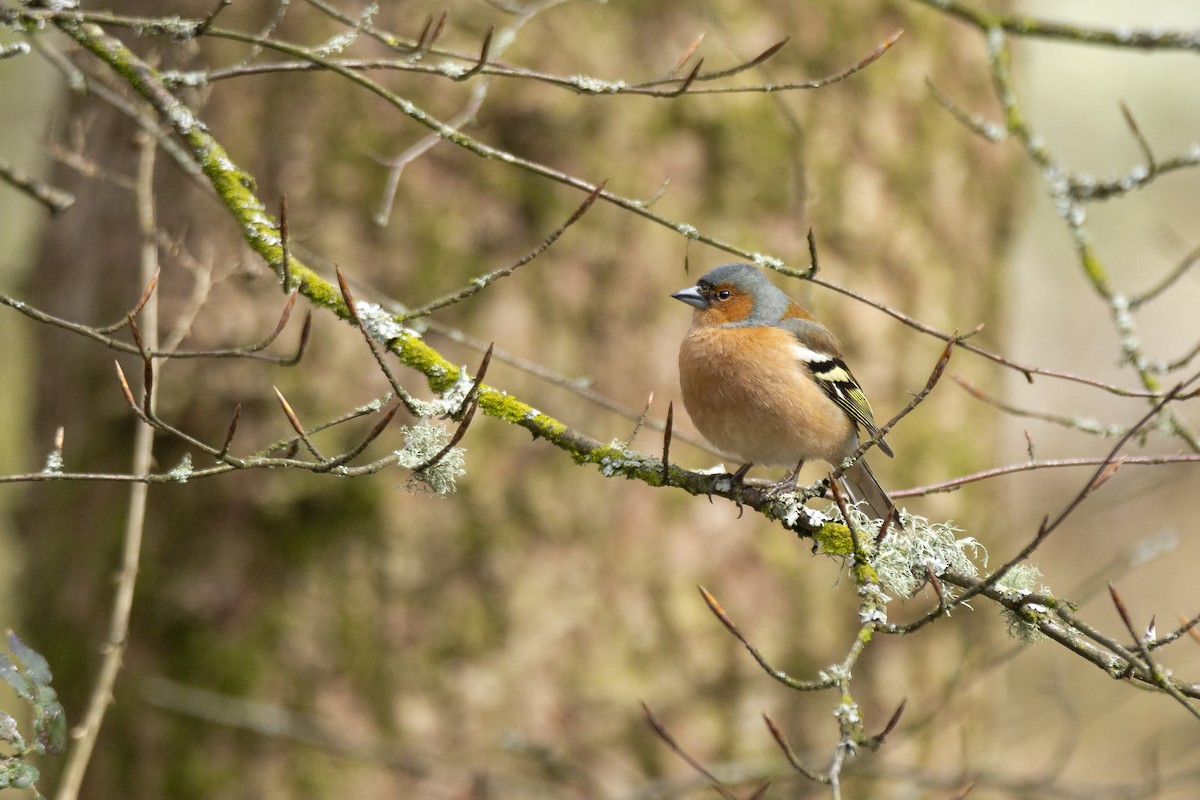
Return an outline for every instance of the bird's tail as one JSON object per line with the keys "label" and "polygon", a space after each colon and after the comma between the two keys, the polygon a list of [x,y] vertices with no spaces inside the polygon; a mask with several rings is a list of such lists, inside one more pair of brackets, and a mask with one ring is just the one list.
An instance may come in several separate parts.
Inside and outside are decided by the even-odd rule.
{"label": "bird's tail", "polygon": [[865,502],[872,515],[882,521],[894,508],[894,504],[886,492],[880,485],[865,460],[860,457],[850,468],[846,470],[840,480],[841,486],[849,495],[853,503]]}

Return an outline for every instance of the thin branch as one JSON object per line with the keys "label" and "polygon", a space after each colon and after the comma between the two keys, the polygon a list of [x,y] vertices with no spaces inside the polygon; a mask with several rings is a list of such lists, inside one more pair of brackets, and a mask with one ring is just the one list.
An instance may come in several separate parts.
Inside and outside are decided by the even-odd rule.
{"label": "thin branch", "polygon": [[1084,45],[1102,45],[1114,47],[1153,50],[1200,50],[1200,42],[1193,31],[1165,31],[1158,29],[1104,29],[1037,19],[1024,14],[1014,15],[982,10],[955,0],[914,0],[921,4],[955,17],[976,27],[983,32],[995,27],[1011,34],[1034,38],[1043,38]]}
{"label": "thin branch", "polygon": [[1199,373],[1188,380],[1179,384],[1154,405],[1117,443],[1104,458],[1088,480],[1053,520],[1047,515],[1042,521],[1034,538],[1012,558],[987,578],[968,589],[953,602],[956,607],[966,603],[973,597],[997,585],[1013,567],[1027,559],[1078,507],[1103,481],[1100,480],[1132,437],[1151,420],[1191,383],[1200,379]]}
{"label": "thin branch", "polygon": [[[881,442],[892,428],[926,399],[940,380],[951,357],[954,347],[959,343],[960,337],[956,331],[947,342],[932,370],[925,386],[912,399],[907,406],[898,413],[885,424],[879,428],[878,432],[860,444],[860,445],[848,459],[856,461],[871,447]],[[833,483],[842,474],[843,470],[838,468],[833,475]]]}
{"label": "thin branch", "polygon": [[1151,301],[1160,296],[1173,285],[1198,262],[1200,262],[1200,245],[1185,255],[1178,265],[1157,284],[1141,294],[1129,299],[1129,307],[1131,311],[1137,310],[1140,306]]}
{"label": "thin branch", "polygon": [[414,473],[420,474],[439,464],[461,440],[464,436],[478,407],[479,390],[491,360],[493,350],[490,346],[481,363],[471,387],[460,406],[459,411],[451,416],[461,416],[461,420],[450,440],[441,450],[425,462],[413,469]]}
{"label": "thin branch", "polygon": [[1122,115],[1143,154],[1146,161],[1146,171],[1153,174],[1158,170],[1155,157],[1149,144],[1139,127],[1132,113],[1123,100],[1119,105]]}
{"label": "thin branch", "polygon": [[75,203],[75,195],[50,185],[17,168],[0,158],[0,179],[28,195],[55,214],[63,213]]}
{"label": "thin branch", "polygon": [[642,707],[648,722],[657,735],[678,755],[707,780],[712,787],[726,800],[737,800],[736,795],[710,771],[697,760],[684,750],[661,722],[653,713],[647,704],[643,702]]}
{"label": "thin branch", "polygon": [[763,718],[772,736],[784,754],[790,765],[798,772],[810,780],[819,783],[830,784],[830,777],[826,774],[819,773],[804,765],[794,751],[781,729],[765,712]]}
{"label": "thin branch", "polygon": [[816,691],[832,688],[837,682],[829,676],[817,681],[803,681],[792,677],[784,672],[773,667],[753,644],[749,642],[713,595],[704,586],[697,586],[699,592],[711,611],[728,631],[745,647],[764,670],[773,678],[788,687],[800,691]]}
{"label": "thin branch", "polygon": [[574,224],[586,214],[603,191],[608,180],[600,182],[571,214],[565,222],[556,229],[524,256],[512,264],[475,278],[459,291],[397,316],[396,322],[401,324],[415,318],[426,316],[434,311],[459,302],[478,293],[499,279],[510,276],[519,268],[531,262],[547,250]]}
{"label": "thin branch", "polygon": [[[1111,462],[1104,457],[1088,457],[1083,458],[1031,461],[993,468],[941,482],[904,490],[891,491],[890,495],[895,498],[912,497],[955,491],[969,484],[1008,475],[1037,470],[1080,467],[1104,467]],[[1155,456],[1126,456],[1121,459],[1122,466],[1152,466],[1166,464],[1200,463],[1200,454],[1190,453]]]}
{"label": "thin branch", "polygon": [[[960,338],[957,347],[992,361],[1021,374],[1032,384],[1034,376],[1038,375],[1086,385],[1117,396],[1155,399],[1162,396],[1162,391],[1128,389],[1088,377],[1040,367],[1016,361],[968,342],[965,336]],[[954,335],[924,323],[865,295],[834,283],[773,264],[773,269],[789,276],[809,280],[818,285],[875,308],[913,329],[943,341],[948,341]],[[969,336],[975,335],[982,328],[976,328]]]}
{"label": "thin branch", "polygon": [[1096,419],[1072,415],[1061,415],[1027,409],[1003,401],[987,393],[963,377],[953,374],[949,376],[963,389],[977,399],[1016,417],[1039,420],[1077,431],[1107,438],[1122,435],[1126,429],[1116,425],[1104,425]]}
{"label": "thin branch", "polygon": [[358,329],[366,342],[377,365],[388,381],[395,396],[403,403],[410,414],[418,417],[422,415],[417,402],[400,384],[371,332],[362,320],[348,282],[339,265],[335,263],[335,276],[351,321]]}
{"label": "thin branch", "polygon": [[288,321],[295,300],[295,296],[289,297],[274,330],[264,339],[252,345],[236,348],[199,350],[152,349],[131,344],[113,338],[103,332],[131,326],[129,321],[139,306],[128,314],[123,322],[100,328],[67,320],[47,313],[14,298],[0,294],[0,305],[7,306],[38,322],[60,328],[96,341],[115,351],[153,358],[193,359],[202,358],[246,358],[290,366],[295,365],[303,355],[310,330],[311,315],[307,315],[296,354],[288,357],[272,355],[261,352],[275,342]]}

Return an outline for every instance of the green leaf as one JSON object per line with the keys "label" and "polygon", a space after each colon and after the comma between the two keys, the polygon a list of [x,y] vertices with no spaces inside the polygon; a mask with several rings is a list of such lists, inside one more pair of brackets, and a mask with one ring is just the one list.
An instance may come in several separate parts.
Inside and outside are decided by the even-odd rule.
{"label": "green leaf", "polygon": [[24,667],[25,672],[31,680],[42,686],[48,686],[52,680],[52,675],[47,661],[42,655],[26,645],[13,631],[9,629],[8,636],[10,649]]}
{"label": "green leaf", "polygon": [[37,696],[33,703],[34,715],[34,727],[39,744],[45,752],[52,755],[62,752],[66,745],[67,726],[65,712],[54,690],[48,686],[39,687]]}

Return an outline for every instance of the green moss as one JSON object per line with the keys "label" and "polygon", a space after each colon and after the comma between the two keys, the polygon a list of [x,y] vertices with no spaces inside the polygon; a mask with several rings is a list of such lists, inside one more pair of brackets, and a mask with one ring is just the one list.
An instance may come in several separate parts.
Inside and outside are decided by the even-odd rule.
{"label": "green moss", "polygon": [[853,539],[849,529],[844,523],[828,522],[812,535],[826,554],[840,556],[852,556],[854,549]]}

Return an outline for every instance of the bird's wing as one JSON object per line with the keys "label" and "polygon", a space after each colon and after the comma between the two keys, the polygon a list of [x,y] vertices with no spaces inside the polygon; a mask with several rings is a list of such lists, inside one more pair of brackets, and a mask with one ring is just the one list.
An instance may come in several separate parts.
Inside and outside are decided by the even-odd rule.
{"label": "bird's wing", "polygon": [[[794,351],[797,359],[807,367],[820,387],[834,402],[867,431],[870,437],[876,437],[880,432],[867,397],[836,348],[836,339],[822,326],[814,321],[796,319],[785,319],[779,325],[792,334],[795,340]],[[893,453],[890,447],[882,439],[877,442],[879,449],[891,458]]]}

